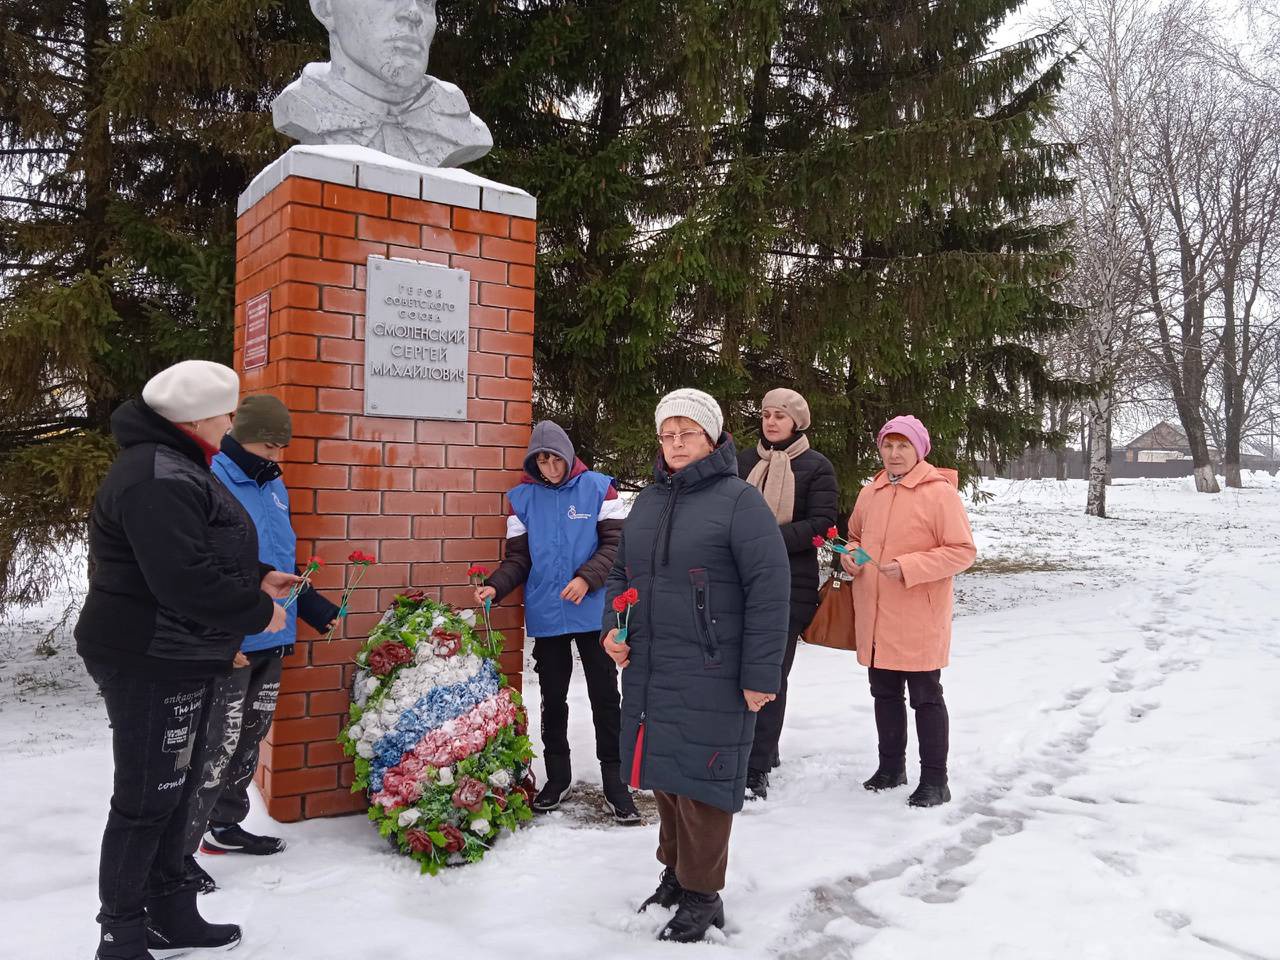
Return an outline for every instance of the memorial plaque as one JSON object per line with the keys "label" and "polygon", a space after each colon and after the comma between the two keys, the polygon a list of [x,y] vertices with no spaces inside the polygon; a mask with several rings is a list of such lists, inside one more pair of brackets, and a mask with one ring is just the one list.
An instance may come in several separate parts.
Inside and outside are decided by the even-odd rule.
{"label": "memorial plaque", "polygon": [[246,309],[245,338],[243,356],[243,367],[245,371],[266,366],[269,356],[270,290],[247,300]]}
{"label": "memorial plaque", "polygon": [[367,262],[364,408],[366,415],[446,420],[466,420],[470,283],[469,272],[426,263],[370,257]]}

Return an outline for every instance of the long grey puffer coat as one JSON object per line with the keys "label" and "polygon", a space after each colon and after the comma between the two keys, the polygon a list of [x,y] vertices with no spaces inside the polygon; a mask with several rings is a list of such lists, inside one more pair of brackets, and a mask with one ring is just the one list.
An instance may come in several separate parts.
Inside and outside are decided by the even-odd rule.
{"label": "long grey puffer coat", "polygon": [[742,690],[776,693],[787,635],[791,581],[788,554],[776,520],[758,491],[739,478],[735,446],[726,433],[711,456],[670,474],[660,459],[653,483],[638,496],[624,525],[622,542],[609,578],[603,630],[617,626],[611,601],[630,587],[640,594],[629,621],[630,664],[622,673],[622,775],[633,787],[667,791],[736,813],[743,805],[748,759],[754,735],[755,715],[747,709]]}

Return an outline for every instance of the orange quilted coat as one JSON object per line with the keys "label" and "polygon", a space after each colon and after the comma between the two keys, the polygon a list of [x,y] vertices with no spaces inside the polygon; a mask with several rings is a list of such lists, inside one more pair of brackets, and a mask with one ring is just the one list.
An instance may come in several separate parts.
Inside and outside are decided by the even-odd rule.
{"label": "orange quilted coat", "polygon": [[958,489],[957,473],[921,461],[897,484],[891,484],[883,469],[859,494],[849,525],[849,541],[862,547],[877,563],[900,562],[904,579],[892,581],[871,564],[865,564],[854,579],[854,603],[858,661],[865,666],[904,671],[930,671],[948,666],[952,624],[954,575],[971,566],[977,556],[971,529]]}

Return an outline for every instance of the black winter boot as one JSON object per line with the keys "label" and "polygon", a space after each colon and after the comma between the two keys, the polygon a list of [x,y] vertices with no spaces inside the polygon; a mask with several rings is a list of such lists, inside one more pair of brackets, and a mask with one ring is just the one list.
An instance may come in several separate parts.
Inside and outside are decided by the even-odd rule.
{"label": "black winter boot", "polygon": [[901,766],[889,767],[882,762],[875,773],[867,780],[863,782],[864,789],[876,792],[906,785],[905,763]]}
{"label": "black winter boot", "polygon": [[187,889],[149,901],[147,908],[147,944],[156,959],[183,956],[197,950],[210,953],[234,949],[241,941],[241,928],[233,924],[210,924],[201,917],[196,906],[196,889]]}
{"label": "black winter boot", "polygon": [[951,794],[947,782],[934,780],[922,781],[908,799],[908,805],[914,807],[931,807],[941,805],[951,800]]}
{"label": "black winter boot", "polygon": [[564,800],[569,797],[572,787],[572,770],[569,756],[547,756],[545,760],[547,775],[547,781],[537,795],[532,804],[532,809],[539,814],[556,810]]}
{"label": "black winter boot", "polygon": [[676,876],[674,869],[670,867],[665,867],[660,877],[659,883],[654,892],[642,903],[637,912],[643,913],[649,906],[655,904],[665,908],[669,908],[676,905],[684,892]]}
{"label": "black winter boot", "polygon": [[184,858],[185,874],[187,882],[195,886],[200,894],[208,894],[217,890],[216,882],[200,865],[193,854]]}
{"label": "black winter boot", "polygon": [[130,921],[109,923],[104,921],[101,925],[99,946],[95,955],[96,960],[154,960],[147,949],[147,938],[144,918],[140,917]]}
{"label": "black winter boot", "polygon": [[780,753],[775,749],[772,755],[770,762],[771,769],[777,769],[781,764]]}
{"label": "black winter boot", "polygon": [[763,800],[767,798],[769,782],[769,776],[767,772],[750,768],[747,775],[745,796],[747,800]]}
{"label": "black winter boot", "polygon": [[601,767],[603,791],[606,802],[614,816],[616,822],[625,825],[636,825],[641,823],[641,817],[635,805],[629,788],[621,779],[621,763],[602,763]]}
{"label": "black winter boot", "polygon": [[660,933],[658,939],[684,943],[695,942],[702,939],[711,925],[723,929],[725,920],[723,903],[718,893],[707,894],[684,890],[681,896],[679,908],[677,912]]}

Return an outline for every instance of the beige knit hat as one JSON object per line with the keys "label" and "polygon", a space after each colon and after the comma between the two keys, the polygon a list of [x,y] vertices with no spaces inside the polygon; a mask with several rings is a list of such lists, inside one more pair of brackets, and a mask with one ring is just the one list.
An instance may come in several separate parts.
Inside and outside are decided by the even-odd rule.
{"label": "beige knit hat", "polygon": [[240,386],[238,375],[229,367],[213,362],[201,360],[186,360],[169,367],[152,377],[143,388],[142,399],[145,404],[166,420],[175,423],[189,423],[224,414],[231,414],[237,407]]}
{"label": "beige knit hat", "polygon": [[761,409],[775,409],[781,411],[796,423],[796,429],[800,431],[807,430],[811,424],[811,416],[808,404],[804,397],[797,392],[788,388],[775,388],[766,394],[761,405]]}
{"label": "beige knit hat", "polygon": [[665,420],[674,417],[686,417],[700,425],[710,438],[713,444],[717,443],[723,431],[723,414],[717,401],[707,393],[691,388],[682,388],[671,392],[661,399],[657,406],[655,413],[656,428],[660,431]]}

